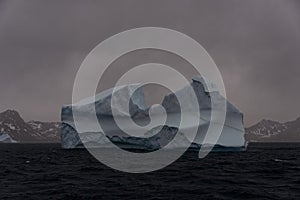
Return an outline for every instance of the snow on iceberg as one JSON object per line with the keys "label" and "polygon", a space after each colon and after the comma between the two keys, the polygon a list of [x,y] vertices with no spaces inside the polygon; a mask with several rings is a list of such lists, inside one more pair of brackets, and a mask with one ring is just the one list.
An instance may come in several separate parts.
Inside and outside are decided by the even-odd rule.
{"label": "snow on iceberg", "polygon": [[[67,105],[62,107],[61,119],[62,121],[61,136],[61,143],[63,148],[80,148],[85,146],[82,144],[89,144],[89,147],[94,146],[109,147],[108,143],[111,142],[122,148],[133,149],[151,150],[156,150],[166,146],[169,148],[180,148],[190,144],[190,147],[198,149],[202,146],[214,144],[203,144],[206,132],[211,121],[211,104],[213,103],[215,109],[223,109],[218,107],[218,101],[224,101],[224,97],[219,93],[217,87],[212,83],[202,77],[196,77],[192,79],[191,85],[187,86],[174,93],[166,95],[161,105],[165,110],[167,114],[167,118],[164,124],[159,124],[164,121],[159,114],[154,116],[156,123],[151,124],[143,136],[137,135],[128,135],[121,130],[115,120],[116,115],[122,119],[130,118],[139,125],[149,125],[150,118],[149,113],[150,108],[147,108],[143,91],[139,84],[134,84],[116,87],[102,92],[93,97],[85,99],[73,105]],[[232,148],[239,150],[244,148],[246,143],[244,137],[243,114],[233,105],[227,101],[227,106],[225,123],[220,136],[217,142],[216,146]],[[196,93],[200,111],[200,124],[184,124],[186,129],[197,126],[198,131],[196,137],[192,138],[178,130],[178,126],[180,122],[180,107],[177,98],[178,97],[189,101],[189,87],[191,86]],[[76,131],[73,115],[74,110],[80,114],[85,125],[85,132]],[[104,132],[100,132],[95,123],[90,123],[93,109]],[[118,103],[111,105],[113,91]],[[196,116],[191,111],[189,116],[191,119]],[[172,141],[175,135],[179,136],[176,142]],[[125,109],[129,98],[129,110]],[[213,95],[215,100],[214,102],[210,101]],[[130,125],[125,129],[130,130]]]}

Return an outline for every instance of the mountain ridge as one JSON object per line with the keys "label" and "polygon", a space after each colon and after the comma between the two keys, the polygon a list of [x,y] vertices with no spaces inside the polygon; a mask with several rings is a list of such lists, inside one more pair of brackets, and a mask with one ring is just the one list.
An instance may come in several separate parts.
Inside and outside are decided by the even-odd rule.
{"label": "mountain ridge", "polygon": [[294,120],[289,121],[285,122],[279,122],[274,120],[270,120],[264,119],[257,123],[247,128],[245,128],[246,134],[245,136],[247,141],[254,142],[300,142],[300,117],[299,117]]}
{"label": "mountain ridge", "polygon": [[31,142],[60,142],[60,138],[59,134],[60,128],[60,122],[47,122],[33,121],[25,122],[18,112],[10,109],[0,113],[0,136],[6,139],[5,142],[13,141],[20,142],[30,143]]}

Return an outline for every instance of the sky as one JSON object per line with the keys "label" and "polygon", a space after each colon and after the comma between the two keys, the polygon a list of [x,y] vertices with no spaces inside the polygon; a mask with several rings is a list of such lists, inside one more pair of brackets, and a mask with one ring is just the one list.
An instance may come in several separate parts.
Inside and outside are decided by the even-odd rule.
{"label": "sky", "polygon": [[[292,120],[300,116],[300,95],[299,91],[300,81],[300,1],[296,0],[228,0],[224,1],[212,0],[201,1],[197,0],[167,0],[163,1],[129,0],[123,1],[109,0],[105,1],[79,0],[28,0],[24,1],[12,0],[0,0],[0,112],[9,109],[17,109],[25,120],[60,121],[60,110],[62,105],[71,103],[72,89],[77,70],[85,57],[98,43],[115,34],[132,28],[153,26],[169,28],[186,34],[194,39],[204,47],[216,63],[223,77],[228,99],[243,112],[246,126],[251,125],[265,118],[281,121],[287,121]],[[166,53],[154,51],[135,52],[127,58],[120,58],[113,65],[112,70],[107,72],[107,80],[99,85],[99,90],[109,88],[111,84],[110,79],[115,79],[126,69],[131,65],[153,60],[175,65],[189,76],[194,73],[189,66],[174,56]],[[159,93],[151,95],[160,98]]]}

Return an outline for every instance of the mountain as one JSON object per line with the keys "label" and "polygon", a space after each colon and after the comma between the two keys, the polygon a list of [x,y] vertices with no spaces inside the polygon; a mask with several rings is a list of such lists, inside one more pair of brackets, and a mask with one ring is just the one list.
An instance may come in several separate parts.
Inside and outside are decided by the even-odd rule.
{"label": "mountain", "polygon": [[24,121],[17,111],[13,110],[6,110],[0,114],[0,142],[15,142],[13,141],[20,142],[60,142],[59,134],[60,128],[60,123],[31,121],[27,122]]}
{"label": "mountain", "polygon": [[248,128],[246,128],[246,134],[245,136],[247,141],[264,142],[300,142],[300,117],[296,119],[296,120],[283,123],[275,121],[269,120],[263,120],[256,124]]}
{"label": "mountain", "polygon": [[60,133],[61,123],[57,122],[48,122],[32,121],[28,121],[30,122],[26,122],[32,127],[32,129],[40,133],[40,135],[48,141],[56,142],[60,142]]}

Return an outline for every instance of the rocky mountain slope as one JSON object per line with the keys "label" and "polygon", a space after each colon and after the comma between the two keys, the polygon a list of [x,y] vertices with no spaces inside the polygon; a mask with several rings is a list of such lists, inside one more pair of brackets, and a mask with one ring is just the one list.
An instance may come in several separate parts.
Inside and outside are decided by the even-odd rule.
{"label": "rocky mountain slope", "polygon": [[13,141],[20,142],[60,142],[59,131],[60,133],[60,123],[31,121],[25,122],[21,117],[17,111],[12,110],[8,110],[0,113],[0,142],[15,142]]}
{"label": "rocky mountain slope", "polygon": [[266,142],[300,142],[300,117],[295,120],[284,123],[281,123],[276,121],[268,120],[263,120],[256,124],[248,128],[246,128],[246,134],[245,136],[247,141]]}

